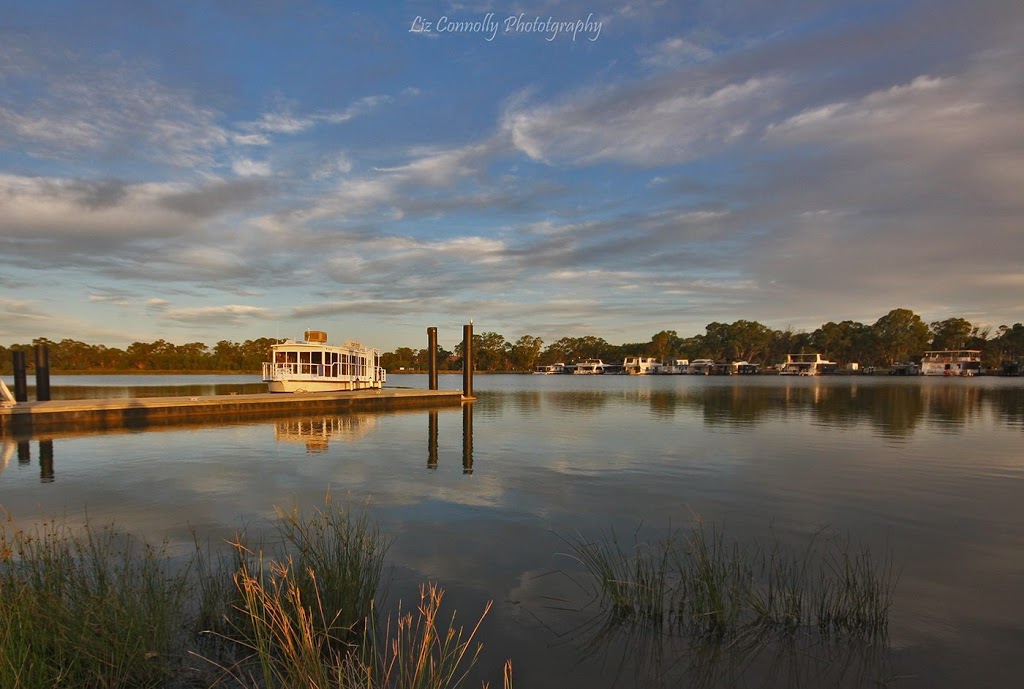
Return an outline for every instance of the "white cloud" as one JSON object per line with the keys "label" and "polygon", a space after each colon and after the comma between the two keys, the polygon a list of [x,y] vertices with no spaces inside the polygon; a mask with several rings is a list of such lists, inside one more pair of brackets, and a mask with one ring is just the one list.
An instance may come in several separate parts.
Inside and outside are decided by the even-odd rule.
{"label": "white cloud", "polygon": [[232,171],[236,174],[242,177],[253,177],[268,176],[272,174],[271,165],[265,161],[256,161],[249,159],[236,159],[232,164]]}

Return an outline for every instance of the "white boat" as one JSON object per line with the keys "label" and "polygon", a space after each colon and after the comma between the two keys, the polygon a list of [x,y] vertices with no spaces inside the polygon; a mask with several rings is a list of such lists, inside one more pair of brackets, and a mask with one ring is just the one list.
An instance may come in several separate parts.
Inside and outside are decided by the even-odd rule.
{"label": "white boat", "polygon": [[797,354],[787,354],[786,362],[782,364],[779,373],[780,375],[813,376],[834,372],[839,364],[835,362],[824,359],[820,353],[801,353]]}
{"label": "white boat", "polygon": [[605,370],[608,366],[600,359],[586,359],[576,363],[573,374],[578,375],[587,375],[604,374]]}
{"label": "white boat", "polygon": [[376,349],[366,347],[357,342],[349,341],[340,346],[328,344],[327,332],[307,329],[302,342],[288,340],[271,346],[271,361],[263,363],[263,381],[267,383],[269,392],[315,392],[344,391],[381,388],[386,381],[386,372],[380,365],[380,352]]}
{"label": "white boat", "polygon": [[688,372],[693,375],[710,375],[714,367],[714,361],[711,359],[695,359],[689,363]]}
{"label": "white boat", "polygon": [[543,365],[537,365],[532,374],[543,375],[562,374],[566,372],[565,363],[558,363]]}
{"label": "white boat", "polygon": [[920,374],[935,376],[969,376],[980,375],[982,371],[981,350],[937,350],[925,352],[920,365]]}
{"label": "white boat", "polygon": [[668,363],[664,363],[656,367],[653,373],[660,375],[680,375],[689,373],[689,365],[690,363],[688,359],[673,359]]}
{"label": "white boat", "polygon": [[654,373],[656,369],[660,366],[660,362],[654,357],[626,357],[623,362],[623,368],[625,373],[631,375],[648,375]]}

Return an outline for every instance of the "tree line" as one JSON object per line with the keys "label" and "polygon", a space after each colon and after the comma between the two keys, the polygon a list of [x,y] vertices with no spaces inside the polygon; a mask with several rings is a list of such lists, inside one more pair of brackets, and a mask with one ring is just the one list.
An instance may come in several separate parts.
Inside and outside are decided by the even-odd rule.
{"label": "tree line", "polygon": [[[626,356],[649,356],[660,360],[705,358],[723,362],[743,360],[764,365],[781,363],[789,353],[818,352],[842,365],[855,362],[865,366],[887,367],[916,360],[928,349],[981,349],[985,366],[997,366],[1006,361],[1024,361],[1024,323],[992,328],[975,326],[964,318],[954,317],[928,324],[910,309],[896,308],[869,325],[853,321],[827,322],[812,332],[773,329],[755,321],[739,320],[732,323],[711,322],[702,333],[683,338],[674,330],[661,330],[648,341],[614,345],[597,336],[564,337],[546,345],[540,337],[524,335],[511,342],[497,332],[474,334],[475,369],[482,371],[529,371],[538,365],[598,358],[608,362],[621,362]],[[151,343],[136,342],[123,349],[88,344],[68,339],[55,342],[40,337],[31,343],[0,347],[0,372],[11,373],[11,350],[25,350],[30,365],[35,344],[47,344],[51,371],[190,371],[258,372],[277,339],[260,338],[239,343],[223,340],[210,347],[200,341],[178,345],[161,340]],[[428,369],[429,349],[401,347],[382,354],[382,365],[390,371]],[[462,370],[462,343],[450,351],[437,347],[438,370]]]}

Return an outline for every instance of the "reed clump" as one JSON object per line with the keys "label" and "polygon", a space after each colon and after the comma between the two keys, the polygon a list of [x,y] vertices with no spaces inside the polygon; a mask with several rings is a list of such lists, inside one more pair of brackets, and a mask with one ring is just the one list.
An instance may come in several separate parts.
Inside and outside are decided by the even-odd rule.
{"label": "reed clump", "polygon": [[803,549],[787,547],[777,540],[766,546],[756,543],[746,545],[727,539],[720,530],[699,524],[686,533],[677,532],[660,541],[648,544],[635,538],[632,547],[623,547],[613,531],[592,542],[578,535],[563,537],[592,580],[595,596],[613,623],[640,624],[667,634],[712,639],[734,639],[748,635],[814,633],[828,639],[841,635],[878,639],[886,634],[897,576],[889,553],[878,559],[866,549],[853,549],[848,538],[814,535]]}
{"label": "reed clump", "polygon": [[64,687],[144,688],[161,686],[171,678],[183,648],[184,608],[190,589],[188,571],[174,570],[164,547],[152,548],[110,527],[96,529],[87,524],[79,532],[58,521],[48,522],[31,531],[19,529],[7,516],[0,529],[0,686],[16,689]]}
{"label": "reed clump", "polygon": [[[213,561],[198,548],[186,562],[170,557],[167,547],[153,548],[110,526],[98,530],[87,524],[77,530],[55,520],[30,531],[19,529],[9,518],[0,527],[0,685],[6,689],[236,687],[250,689],[453,689],[464,684],[482,648],[476,637],[490,604],[468,631],[458,623],[455,612],[442,616],[443,590],[432,584],[422,586],[416,609],[385,617],[377,609],[388,542],[364,515],[334,508],[328,495],[324,507],[307,516],[297,510],[277,512],[279,540],[271,549],[247,544],[241,536],[235,539],[230,555]],[[505,685],[511,687],[511,665],[507,665]]]}

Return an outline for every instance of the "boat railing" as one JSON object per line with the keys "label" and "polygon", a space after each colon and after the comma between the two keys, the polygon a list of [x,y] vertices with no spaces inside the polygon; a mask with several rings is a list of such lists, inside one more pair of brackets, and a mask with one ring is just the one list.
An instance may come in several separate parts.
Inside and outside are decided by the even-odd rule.
{"label": "boat railing", "polygon": [[380,380],[385,380],[386,372],[384,368],[367,364],[338,362],[331,364],[320,364],[289,362],[263,362],[263,380],[278,380],[286,378],[296,379],[345,378]]}

